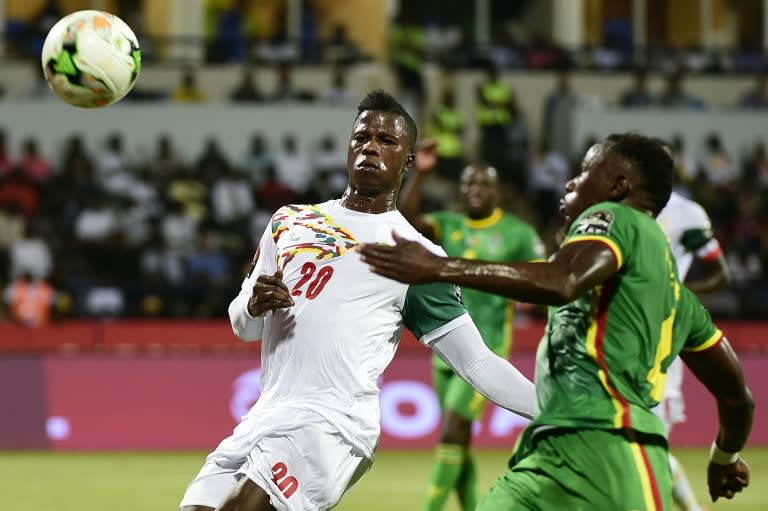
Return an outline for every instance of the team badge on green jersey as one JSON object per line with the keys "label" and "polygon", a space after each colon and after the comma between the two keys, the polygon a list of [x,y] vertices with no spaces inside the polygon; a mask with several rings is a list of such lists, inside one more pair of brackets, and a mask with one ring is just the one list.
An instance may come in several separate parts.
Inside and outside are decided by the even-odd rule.
{"label": "team badge on green jersey", "polygon": [[607,235],[614,220],[614,213],[608,210],[600,210],[591,213],[585,217],[579,220],[574,232],[577,235]]}

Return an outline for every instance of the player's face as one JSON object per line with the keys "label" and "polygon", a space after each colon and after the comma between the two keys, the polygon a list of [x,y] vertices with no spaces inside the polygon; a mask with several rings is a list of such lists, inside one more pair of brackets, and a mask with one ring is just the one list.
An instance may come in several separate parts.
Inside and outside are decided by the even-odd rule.
{"label": "player's face", "polygon": [[617,156],[613,155],[606,145],[601,142],[590,147],[581,163],[581,172],[566,184],[566,194],[561,200],[560,212],[564,217],[567,225],[571,224],[583,211],[593,205],[611,198],[610,191],[611,165],[621,164]]}
{"label": "player's face", "polygon": [[496,171],[487,167],[467,167],[462,174],[460,189],[461,195],[468,215],[472,218],[481,218],[489,215],[497,205],[497,178]]}
{"label": "player's face", "polygon": [[395,114],[373,111],[365,111],[360,114],[354,124],[348,150],[348,165],[350,183],[354,191],[368,195],[375,195],[385,192],[399,189],[404,172],[413,165],[415,155],[411,152],[407,127],[403,118]]}

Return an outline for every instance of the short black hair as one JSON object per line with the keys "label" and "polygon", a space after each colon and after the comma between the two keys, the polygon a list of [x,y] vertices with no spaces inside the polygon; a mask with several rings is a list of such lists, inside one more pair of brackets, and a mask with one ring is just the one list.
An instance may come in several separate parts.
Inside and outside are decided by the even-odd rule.
{"label": "short black hair", "polygon": [[674,183],[674,162],[668,151],[659,140],[638,134],[631,133],[609,135],[606,140],[612,150],[639,171],[644,178],[645,190],[653,203],[653,213],[655,217],[668,202]]}
{"label": "short black hair", "polygon": [[381,89],[377,89],[368,93],[364,99],[359,104],[357,109],[358,113],[358,118],[364,111],[375,111],[389,113],[397,115],[404,119],[409,137],[410,150],[412,151],[415,146],[417,138],[417,128],[416,123],[409,113],[405,109],[392,95]]}

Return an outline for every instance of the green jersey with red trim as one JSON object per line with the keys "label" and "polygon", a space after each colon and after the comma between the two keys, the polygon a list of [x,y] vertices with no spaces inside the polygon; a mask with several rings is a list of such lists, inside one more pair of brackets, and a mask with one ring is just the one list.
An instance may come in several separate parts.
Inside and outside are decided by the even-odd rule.
{"label": "green jersey with red trim", "polygon": [[628,429],[665,436],[665,426],[650,409],[662,398],[668,366],[682,349],[703,350],[712,347],[722,336],[696,297],[679,282],[675,262],[664,234],[652,217],[626,205],[606,201],[587,209],[571,226],[564,243],[602,242],[615,254],[616,272],[606,281],[569,304],[550,308],[546,331],[537,351],[536,380],[538,414],[531,427],[548,425],[564,427],[610,429]]}

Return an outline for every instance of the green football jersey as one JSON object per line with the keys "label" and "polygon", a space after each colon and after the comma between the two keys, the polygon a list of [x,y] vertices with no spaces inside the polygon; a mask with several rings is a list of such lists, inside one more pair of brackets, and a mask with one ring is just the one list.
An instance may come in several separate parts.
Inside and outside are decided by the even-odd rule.
{"label": "green football jersey", "polygon": [[[492,261],[527,261],[544,258],[545,253],[542,244],[534,228],[516,217],[497,208],[488,218],[473,221],[462,214],[446,211],[433,212],[427,216],[435,231],[435,242],[442,246],[449,256]],[[495,351],[508,352],[512,335],[511,328],[514,309],[512,301],[500,296],[467,288],[462,290],[462,299],[486,344]]]}
{"label": "green football jersey", "polygon": [[614,275],[570,304],[550,308],[546,331],[537,351],[536,380],[538,414],[531,427],[550,425],[565,427],[610,429],[630,428],[645,433],[665,435],[664,425],[650,410],[662,398],[668,366],[682,349],[703,350],[717,343],[722,335],[696,297],[679,282],[675,262],[664,234],[652,217],[628,206],[607,201],[587,209],[571,226],[564,244],[601,241],[615,254],[617,270]]}

